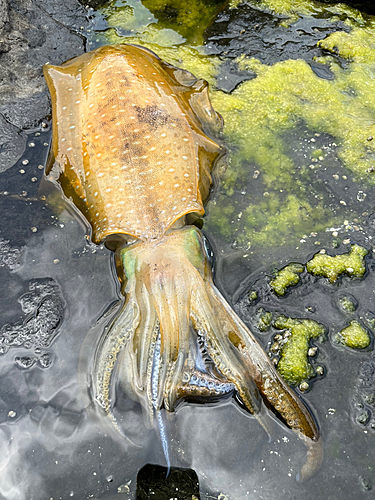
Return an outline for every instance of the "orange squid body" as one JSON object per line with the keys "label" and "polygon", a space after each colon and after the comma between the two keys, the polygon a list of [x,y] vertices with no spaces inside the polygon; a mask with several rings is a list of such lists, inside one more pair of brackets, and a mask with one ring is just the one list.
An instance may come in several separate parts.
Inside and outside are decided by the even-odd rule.
{"label": "orange squid body", "polygon": [[115,415],[116,377],[127,396],[141,402],[148,425],[158,421],[163,444],[161,412],[173,412],[180,401],[203,398],[238,396],[251,414],[260,415],[261,399],[281,416],[287,425],[298,432],[308,447],[308,459],[301,472],[301,478],[308,478],[319,468],[322,458],[321,440],[314,419],[301,401],[283,380],[253,335],[233,311],[215,287],[202,233],[194,226],[184,226],[187,213],[196,217],[204,214],[203,203],[208,197],[212,182],[211,169],[224,151],[213,138],[221,128],[222,120],[212,107],[208,97],[207,83],[182,70],[170,66],[147,49],[131,45],[105,46],[73,59],[58,67],[47,65],[44,69],[52,100],[53,124],[52,150],[46,174],[60,184],[65,195],[73,201],[92,227],[92,240],[96,243],[113,239],[117,245],[116,255],[125,302],[119,315],[99,339],[88,386],[93,387],[93,398],[119,428]]}
{"label": "orange squid body", "polygon": [[145,241],[161,237],[176,220],[189,213],[204,214],[203,201],[207,198],[211,185],[211,170],[215,160],[222,151],[219,145],[205,135],[204,128],[209,132],[221,126],[221,118],[213,109],[208,98],[207,82],[196,79],[189,73],[170,66],[146,49],[130,45],[103,47],[69,61],[59,67],[46,65],[44,69],[53,102],[53,132],[52,153],[59,167],[58,175],[66,195],[70,196],[92,226],[92,240],[97,243],[112,234],[124,234],[133,236]]}

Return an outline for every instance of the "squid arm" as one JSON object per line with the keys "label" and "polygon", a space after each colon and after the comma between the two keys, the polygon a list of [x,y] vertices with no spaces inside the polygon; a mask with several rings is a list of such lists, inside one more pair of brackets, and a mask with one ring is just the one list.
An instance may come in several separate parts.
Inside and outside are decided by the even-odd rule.
{"label": "squid arm", "polygon": [[[281,377],[253,335],[233,311],[213,284],[211,268],[205,250],[202,233],[195,227],[187,226],[181,229],[172,230],[161,239],[149,242],[138,242],[119,250],[117,257],[123,268],[125,303],[121,312],[97,347],[93,369],[95,399],[118,427],[112,411],[111,394],[115,368],[120,384],[128,396],[141,403],[148,425],[152,427],[155,416],[159,423],[161,438],[165,440],[165,431],[160,420],[161,411],[173,412],[180,401],[192,397],[218,397],[236,391],[248,411],[256,416],[260,414],[261,399],[281,416],[288,427],[296,431],[308,448],[307,460],[297,478],[301,480],[309,479],[319,468],[323,457],[322,444],[315,421],[303,403]],[[194,349],[193,345],[200,345],[204,349]],[[164,453],[168,453],[163,442]]]}

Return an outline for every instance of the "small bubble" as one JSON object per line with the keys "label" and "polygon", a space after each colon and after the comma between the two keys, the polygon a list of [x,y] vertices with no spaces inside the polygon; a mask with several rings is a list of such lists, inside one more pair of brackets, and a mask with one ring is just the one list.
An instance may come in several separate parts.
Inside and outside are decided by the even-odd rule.
{"label": "small bubble", "polygon": [[19,173],[24,174],[25,174],[25,170],[24,169],[20,169],[19,172]]}
{"label": "small bubble", "polygon": [[15,411],[12,410],[8,412],[8,416],[12,418],[16,417],[16,415],[17,415]]}
{"label": "small bubble", "polygon": [[35,147],[35,143],[33,142],[31,142],[27,145],[30,147]]}
{"label": "small bubble", "polygon": [[48,146],[49,144],[46,142],[43,143],[44,146]]}
{"label": "small bubble", "polygon": [[36,182],[38,180],[37,177],[32,177],[31,180],[31,182]]}
{"label": "small bubble", "polygon": [[22,161],[23,166],[24,165],[28,165],[29,164],[29,160],[26,159]]}
{"label": "small bubble", "polygon": [[55,264],[59,264],[60,262],[60,260],[58,259],[54,259],[53,262]]}
{"label": "small bubble", "polygon": [[42,165],[38,165],[38,169],[43,170],[44,168],[44,166]]}
{"label": "small bubble", "polygon": [[36,231],[37,233],[37,228],[35,227],[31,227],[31,231],[35,233]]}

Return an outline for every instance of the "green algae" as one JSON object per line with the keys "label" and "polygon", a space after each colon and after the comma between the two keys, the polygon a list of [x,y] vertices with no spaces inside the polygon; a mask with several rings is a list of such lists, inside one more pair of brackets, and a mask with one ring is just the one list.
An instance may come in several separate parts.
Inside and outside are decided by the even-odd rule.
{"label": "green algae", "polygon": [[342,344],[352,349],[364,349],[368,347],[371,342],[371,338],[369,334],[365,328],[356,320],[352,320],[349,325],[349,326],[340,331],[340,332],[337,336],[337,340]]}
{"label": "green algae", "polygon": [[178,31],[179,34],[191,43],[203,43],[203,33],[205,29],[210,23],[218,12],[227,1],[219,0],[185,0],[182,2],[179,0],[143,0],[143,5],[158,18],[159,22],[166,28]]}
{"label": "green algae", "polygon": [[269,283],[272,288],[277,295],[281,296],[285,295],[288,287],[298,284],[300,280],[300,273],[304,270],[304,266],[300,264],[296,263],[291,263],[280,270],[275,274],[275,278]]}
{"label": "green algae", "polygon": [[262,308],[260,308],[257,312],[257,318],[258,318],[257,322],[257,326],[259,330],[259,331],[264,332],[268,331],[271,325],[272,321],[272,314],[270,311],[266,311]]}
{"label": "green algae", "polygon": [[[314,169],[332,167],[323,148],[312,143],[304,161],[296,160],[290,141],[291,134],[298,134],[302,127],[311,132],[311,141],[317,131],[331,137],[337,148],[335,152],[342,166],[343,173],[360,184],[361,190],[375,183],[375,177],[370,174],[375,158],[375,141],[369,142],[367,138],[375,135],[375,61],[374,50],[375,20],[343,5],[324,5],[311,1],[266,0],[261,2],[247,2],[255,7],[289,16],[289,24],[302,16],[323,16],[334,23],[339,19],[347,24],[351,32],[340,31],[330,35],[320,42],[321,47],[335,56],[328,54],[316,59],[330,68],[334,79],[326,80],[318,77],[304,60],[288,60],[268,66],[255,59],[241,56],[236,62],[239,69],[256,75],[255,79],[245,81],[229,94],[217,89],[217,76],[226,57],[208,56],[202,43],[202,34],[223,2],[213,1],[203,5],[202,0],[190,0],[184,4],[171,0],[143,0],[120,0],[102,8],[101,14],[109,29],[95,32],[91,38],[96,44],[111,43],[138,43],[154,51],[167,62],[188,70],[209,82],[211,99],[215,108],[223,115],[225,125],[223,139],[228,148],[227,168],[218,170],[219,188],[207,206],[206,228],[241,247],[248,247],[251,241],[252,248],[297,243],[303,234],[315,233],[342,222],[347,216],[347,207],[337,199],[333,208],[331,198],[315,184]],[[338,62],[337,55],[348,60],[345,68]],[[357,217],[361,208],[351,209],[351,217]],[[245,188],[248,194],[242,197],[237,194]]]}
{"label": "green algae", "polygon": [[333,256],[326,255],[325,253],[317,253],[306,265],[307,270],[310,274],[326,277],[332,284],[336,281],[340,275],[344,273],[351,277],[363,277],[366,271],[366,268],[364,258],[368,252],[366,249],[357,245],[352,245],[349,253]]}
{"label": "green algae", "polygon": [[[318,196],[314,202],[305,195],[310,176],[306,172],[307,163],[298,167],[291,158],[283,135],[292,130],[302,121],[311,129],[328,134],[334,138],[338,145],[337,154],[343,165],[358,179],[365,179],[366,183],[373,184],[375,180],[368,172],[374,162],[375,144],[369,144],[366,138],[375,134],[375,79],[369,79],[368,69],[357,65],[349,71],[341,69],[337,63],[331,65],[335,80],[323,80],[315,75],[307,62],[300,60],[291,60],[277,63],[270,67],[262,64],[258,61],[244,58],[239,62],[241,68],[257,73],[257,78],[244,83],[230,95],[213,95],[213,104],[224,117],[226,135],[241,152],[231,163],[230,167],[237,172],[223,178],[223,199],[230,197],[233,186],[246,182],[247,162],[254,162],[261,173],[261,189],[273,198],[264,200],[255,199],[245,210],[245,215],[242,219],[241,238],[245,241],[251,238],[252,243],[267,244],[285,243],[290,235],[321,230],[338,222],[343,216],[334,217],[328,206]],[[323,152],[320,148],[312,153],[311,158],[324,157]],[[217,203],[211,213],[213,218],[221,208]],[[354,89],[355,97],[349,92]],[[238,130],[244,130],[239,137]],[[302,214],[303,224],[299,223]]]}
{"label": "green algae", "polygon": [[307,354],[309,349],[309,344],[311,340],[320,338],[323,341],[325,334],[325,327],[313,320],[289,318],[281,315],[276,318],[273,325],[276,329],[282,330],[287,329],[289,335],[282,344],[279,352],[280,358],[276,368],[289,385],[298,385],[303,381],[308,380],[315,376],[314,370],[311,364],[309,363]]}

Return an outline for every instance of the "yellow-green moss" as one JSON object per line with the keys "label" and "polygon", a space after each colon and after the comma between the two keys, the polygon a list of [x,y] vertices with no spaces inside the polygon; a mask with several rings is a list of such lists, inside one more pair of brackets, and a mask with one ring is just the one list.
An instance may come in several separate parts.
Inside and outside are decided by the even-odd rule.
{"label": "yellow-green moss", "polygon": [[325,334],[325,330],[324,326],[312,320],[306,319],[302,320],[283,316],[278,316],[274,322],[273,326],[281,330],[286,329],[291,333],[280,350],[280,359],[278,363],[277,368],[282,377],[291,385],[297,385],[303,381],[312,378],[315,374],[314,370],[308,360],[307,354],[309,347],[309,342],[313,339],[319,338],[323,339]]}
{"label": "yellow-green moss", "polygon": [[280,296],[284,296],[286,292],[288,287],[298,284],[300,280],[299,274],[304,270],[304,266],[300,264],[296,263],[291,263],[280,270],[275,274],[275,278],[269,283],[272,288],[276,294]]}
{"label": "yellow-green moss", "polygon": [[258,317],[258,321],[257,325],[259,330],[263,332],[267,331],[270,327],[272,322],[272,313],[268,311],[266,311],[262,308],[261,308],[257,311]]}
{"label": "yellow-green moss", "polygon": [[[250,5],[254,5],[258,8],[272,11],[278,14],[283,14],[291,16],[293,20],[302,15],[315,15],[320,14],[326,17],[335,15],[338,16],[343,15],[355,20],[356,21],[363,21],[363,16],[359,11],[344,4],[345,3],[332,5],[309,0],[254,0],[256,1],[246,0]],[[231,0],[230,4],[233,8],[244,2],[244,0]]]}
{"label": "yellow-green moss", "polygon": [[341,274],[345,273],[351,277],[363,277],[366,271],[364,258],[368,252],[366,249],[357,245],[352,245],[349,253],[334,256],[334,257],[321,253],[317,253],[306,265],[307,271],[312,274],[328,278],[331,283],[334,283]]}
{"label": "yellow-green moss", "polygon": [[361,325],[361,323],[355,320],[352,320],[348,327],[344,328],[338,335],[338,340],[344,345],[353,349],[363,349],[367,348],[370,344],[371,340],[370,336],[366,329]]}
{"label": "yellow-green moss", "polygon": [[199,43],[203,43],[202,35],[204,31],[214,17],[227,0],[183,0],[143,0],[143,5],[151,11],[161,22],[164,27],[176,30],[185,38],[192,42]]}

